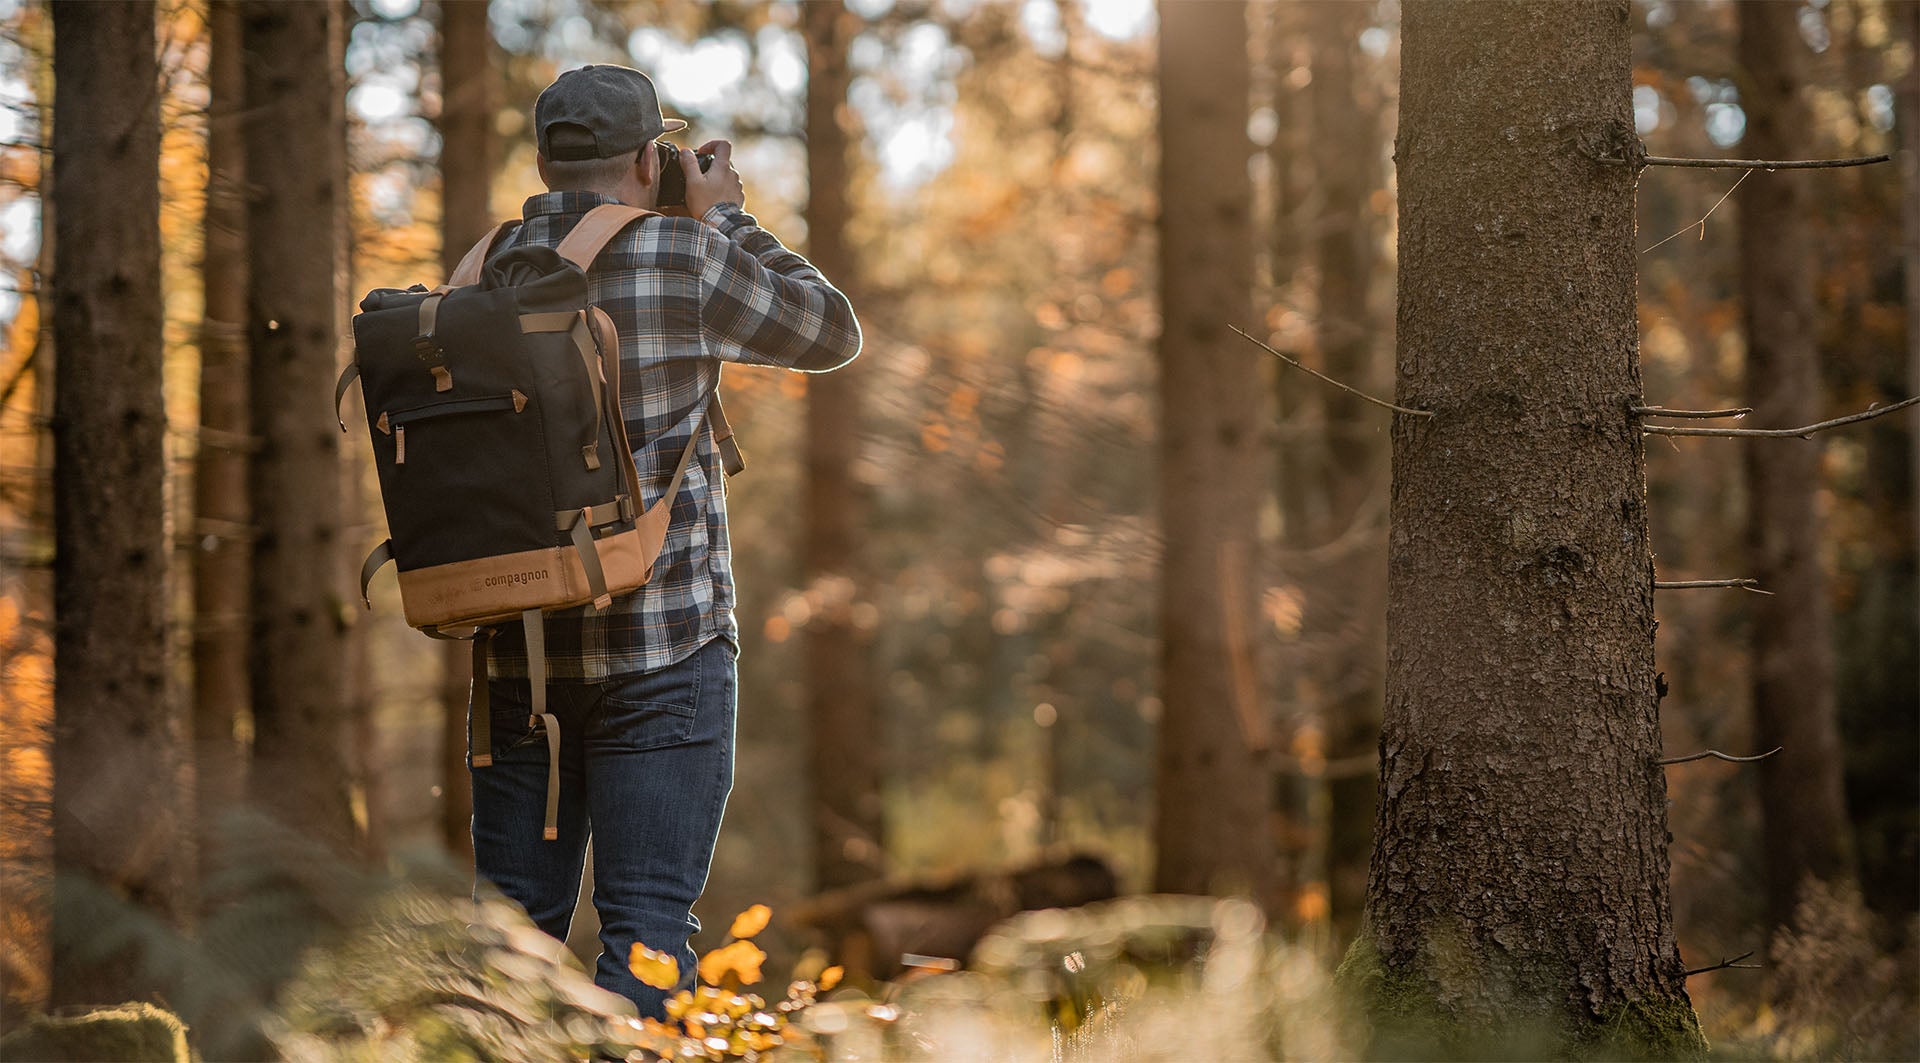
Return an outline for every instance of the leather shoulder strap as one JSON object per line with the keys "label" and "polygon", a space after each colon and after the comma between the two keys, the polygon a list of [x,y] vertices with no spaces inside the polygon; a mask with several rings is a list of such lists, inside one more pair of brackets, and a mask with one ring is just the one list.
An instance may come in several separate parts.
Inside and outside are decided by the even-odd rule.
{"label": "leather shoulder strap", "polygon": [[485,263],[495,245],[510,231],[521,224],[516,220],[502,221],[488,231],[463,257],[445,283],[444,288],[460,287],[477,283]]}
{"label": "leather shoulder strap", "polygon": [[606,244],[628,224],[640,218],[654,215],[656,212],[618,204],[603,204],[592,209],[581,219],[556,248],[559,255],[586,271]]}

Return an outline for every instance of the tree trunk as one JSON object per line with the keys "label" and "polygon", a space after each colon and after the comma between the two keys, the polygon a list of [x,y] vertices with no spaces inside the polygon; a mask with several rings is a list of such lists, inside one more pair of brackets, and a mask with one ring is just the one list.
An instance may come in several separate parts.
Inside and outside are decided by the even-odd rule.
{"label": "tree trunk", "polygon": [[55,635],[53,1005],[107,1004],[151,995],[155,987],[144,962],[124,944],[98,956],[104,920],[175,922],[185,915],[191,849],[184,720],[170,697],[169,546],[165,507],[162,301],[160,287],[158,76],[153,5],[103,1],[54,5],[54,180],[62,200],[55,224],[53,322],[58,358],[54,400]]}
{"label": "tree trunk", "polygon": [[238,729],[248,710],[247,646],[251,537],[247,487],[247,436],[250,431],[246,329],[246,200],[242,131],[244,72],[238,5],[232,0],[212,0],[208,8],[209,61],[208,175],[203,262],[204,307],[201,338],[200,439],[196,454],[193,668],[194,761],[202,875],[212,869],[218,823],[244,794],[245,747]]}
{"label": "tree trunk", "polygon": [[[1771,594],[1752,601],[1755,740],[1763,750],[1782,746],[1783,752],[1759,765],[1769,924],[1775,928],[1789,923],[1805,879],[1851,878],[1850,837],[1842,793],[1842,766],[1835,706],[1831,602],[1821,555],[1817,496],[1821,488],[1821,446],[1818,442],[1747,440],[1744,455],[1751,573]],[[1755,175],[1739,202],[1740,269],[1747,340],[1746,387],[1755,422],[1769,427],[1811,423],[1824,418],[1814,298],[1806,268],[1812,257],[1809,196],[1822,175],[1785,172]],[[1742,152],[1760,158],[1799,158],[1812,116],[1801,97],[1807,54],[1794,7],[1757,4],[1739,6],[1739,63],[1745,74],[1740,96],[1748,120]]]}
{"label": "tree trunk", "polygon": [[[1907,5],[1904,29],[1910,60],[1903,84],[1899,114],[1910,119],[1899,123],[1901,146],[1900,162],[1906,193],[1903,197],[1903,225],[1905,236],[1904,268],[1907,315],[1908,394],[1920,394],[1920,4]],[[1920,410],[1908,412],[1912,446],[1912,469],[1915,476],[1920,478]],[[1920,554],[1920,536],[1916,536],[1915,551]]]}
{"label": "tree trunk", "polygon": [[1589,157],[1622,152],[1632,137],[1628,9],[1618,2],[1427,3],[1404,7],[1401,122],[1396,151],[1400,174],[1398,401],[1435,415],[1394,417],[1386,695],[1380,792],[1365,922],[1341,972],[1371,1018],[1375,1055],[1698,1056],[1705,1053],[1673,935],[1653,638],[1654,622],[1641,432],[1626,410],[1640,395],[1635,306],[1634,171]]}
{"label": "tree trunk", "polygon": [[[817,889],[827,890],[874,878],[883,871],[883,816],[878,722],[874,719],[870,656],[871,626],[855,622],[865,590],[861,571],[865,501],[855,470],[862,427],[862,381],[859,367],[807,378],[802,579],[813,607],[806,629],[806,677]],[[852,258],[844,236],[848,218],[848,141],[842,121],[850,75],[845,58],[854,19],[840,3],[806,4],[804,14],[810,76],[807,89],[809,257],[828,279],[844,288],[852,281]]]}
{"label": "tree trunk", "polygon": [[[1305,627],[1334,646],[1320,683],[1327,759],[1338,763],[1371,756],[1378,747],[1385,648],[1385,519],[1377,504],[1388,477],[1387,421],[1380,410],[1345,392],[1324,389],[1324,453],[1317,484],[1327,522],[1313,545],[1344,544],[1310,582]],[[1303,5],[1315,43],[1312,91],[1314,161],[1323,198],[1319,217],[1317,338],[1324,369],[1331,377],[1369,389],[1383,373],[1375,361],[1375,330],[1369,305],[1369,282],[1375,262],[1370,199],[1379,182],[1378,114],[1359,76],[1359,35],[1371,23],[1372,7],[1343,0],[1313,0]],[[1330,907],[1345,938],[1356,928],[1364,903],[1373,822],[1376,773],[1336,775],[1327,781],[1330,801],[1326,868]],[[1292,373],[1288,380],[1295,389],[1320,386]]]}
{"label": "tree trunk", "polygon": [[1164,329],[1160,342],[1162,563],[1161,616],[1162,715],[1157,760],[1154,888],[1171,893],[1247,892],[1270,904],[1274,846],[1269,821],[1271,779],[1262,761],[1265,713],[1254,654],[1259,577],[1256,513],[1265,482],[1261,364],[1228,326],[1250,323],[1252,256],[1247,132],[1249,81],[1244,3],[1162,3],[1159,42],[1161,247],[1159,261]]}
{"label": "tree trunk", "polygon": [[[449,276],[465,252],[491,227],[490,184],[496,153],[493,132],[495,81],[490,56],[489,4],[485,2],[442,2],[440,51],[442,106],[438,124],[441,137],[442,225],[442,264]],[[442,709],[442,838],[450,853],[471,860],[471,793],[466,744],[471,671],[470,645],[462,642],[442,643],[443,680],[440,694]]]}
{"label": "tree trunk", "polygon": [[289,4],[246,0],[241,11],[246,58],[247,120],[244,124],[249,190],[249,339],[252,352],[252,426],[259,447],[249,480],[256,521],[250,655],[255,736],[252,794],[261,806],[309,837],[349,850],[354,840],[344,750],[347,702],[342,587],[339,434],[330,401],[345,307],[343,110],[340,17],[334,2]]}

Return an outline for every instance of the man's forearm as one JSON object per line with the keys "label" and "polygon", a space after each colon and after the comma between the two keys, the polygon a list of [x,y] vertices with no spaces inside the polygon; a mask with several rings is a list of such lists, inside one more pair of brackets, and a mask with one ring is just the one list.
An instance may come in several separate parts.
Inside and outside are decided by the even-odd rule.
{"label": "man's forearm", "polygon": [[807,259],[785,247],[738,204],[720,203],[709,209],[701,219],[720,234],[702,312],[726,359],[816,372],[832,369],[851,361],[859,351],[863,338],[849,300]]}

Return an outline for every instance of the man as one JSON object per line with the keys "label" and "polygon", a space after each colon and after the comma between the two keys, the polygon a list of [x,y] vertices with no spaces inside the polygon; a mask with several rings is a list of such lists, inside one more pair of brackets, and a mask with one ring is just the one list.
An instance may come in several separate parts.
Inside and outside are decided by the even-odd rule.
{"label": "man", "polygon": [[[679,957],[683,988],[694,976],[692,905],[703,891],[733,770],[737,641],[723,473],[706,412],[725,361],[818,372],[854,359],[862,339],[849,302],[812,265],[783,246],[744,210],[744,191],[726,140],[701,146],[715,158],[703,173],[692,151],[678,154],[687,192],[685,216],[642,218],[610,241],[589,270],[591,300],[610,314],[620,334],[622,404],[647,506],[662,496],[691,432],[702,436],[672,509],[668,535],[649,583],[605,610],[552,613],[545,624],[548,706],[561,722],[559,840],[542,840],[548,758],[545,735],[531,729],[524,631],[511,624],[494,640],[489,669],[493,765],[473,771],[473,839],[478,874],[524,906],[542,930],[564,940],[575,904],[589,835],[595,854],[594,902],[602,925],[597,984],[635,1000],[643,1015],[661,1016],[666,993],[638,982],[627,966],[635,942]],[[686,124],[663,119],[651,81],[631,68],[599,64],[564,73],[540,95],[534,110],[540,174],[549,191],[526,200],[521,229],[503,245],[556,245],[590,209],[605,202],[655,208],[663,174],[655,139]]]}

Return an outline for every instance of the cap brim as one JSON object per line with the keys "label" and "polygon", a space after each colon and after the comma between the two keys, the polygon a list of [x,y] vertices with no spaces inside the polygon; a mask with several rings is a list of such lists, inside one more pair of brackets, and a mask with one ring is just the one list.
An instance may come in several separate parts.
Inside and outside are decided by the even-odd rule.
{"label": "cap brim", "polygon": [[663,124],[662,133],[670,133],[684,130],[689,128],[688,123],[683,120],[668,118],[662,118]]}

